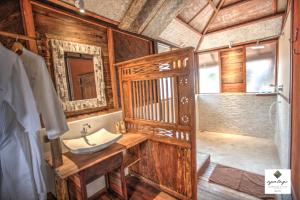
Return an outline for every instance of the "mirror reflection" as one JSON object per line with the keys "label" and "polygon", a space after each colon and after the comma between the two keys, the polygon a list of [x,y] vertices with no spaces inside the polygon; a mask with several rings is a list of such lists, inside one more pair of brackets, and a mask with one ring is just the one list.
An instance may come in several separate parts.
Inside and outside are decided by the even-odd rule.
{"label": "mirror reflection", "polygon": [[94,67],[93,56],[94,55],[76,53],[66,52],[65,53],[66,71],[67,73],[68,93],[70,101],[97,98],[96,87]]}

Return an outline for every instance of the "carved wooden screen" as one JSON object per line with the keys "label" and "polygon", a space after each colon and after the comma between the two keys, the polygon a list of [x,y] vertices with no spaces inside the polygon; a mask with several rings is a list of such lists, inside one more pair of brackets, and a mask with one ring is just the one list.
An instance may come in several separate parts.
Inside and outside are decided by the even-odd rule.
{"label": "carved wooden screen", "polygon": [[194,60],[193,48],[185,48],[165,53],[148,56],[116,64],[119,68],[120,83],[122,103],[123,116],[128,132],[143,132],[152,136],[148,142],[142,146],[141,153],[142,157],[140,162],[133,166],[130,170],[135,173],[144,177],[159,185],[167,191],[180,198],[190,199],[192,198],[196,199],[196,178],[195,127],[195,123]]}

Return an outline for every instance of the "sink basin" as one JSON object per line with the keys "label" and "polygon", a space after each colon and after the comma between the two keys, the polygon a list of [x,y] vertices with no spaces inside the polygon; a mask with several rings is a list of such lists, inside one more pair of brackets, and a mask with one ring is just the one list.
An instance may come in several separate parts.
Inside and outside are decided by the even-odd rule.
{"label": "sink basin", "polygon": [[65,148],[69,149],[72,153],[77,154],[86,154],[96,152],[106,148],[113,144],[117,141],[122,137],[122,134],[114,134],[110,132],[105,129],[101,129],[91,134],[84,137],[77,138],[73,139],[66,139],[62,140],[63,144],[67,147]]}

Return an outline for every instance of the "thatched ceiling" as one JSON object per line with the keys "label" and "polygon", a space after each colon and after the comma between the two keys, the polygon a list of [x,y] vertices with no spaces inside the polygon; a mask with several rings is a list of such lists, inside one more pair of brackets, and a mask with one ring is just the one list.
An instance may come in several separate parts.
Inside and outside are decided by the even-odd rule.
{"label": "thatched ceiling", "polygon": [[[100,0],[85,0],[85,9],[107,18],[118,22],[120,28],[132,32],[145,35],[149,37],[167,42],[180,47],[188,46],[192,46],[196,48],[200,51],[226,46],[231,42],[236,44],[254,40],[260,40],[265,38],[278,36],[281,32],[281,28],[284,18],[288,0]],[[72,4],[75,0],[63,0]]]}

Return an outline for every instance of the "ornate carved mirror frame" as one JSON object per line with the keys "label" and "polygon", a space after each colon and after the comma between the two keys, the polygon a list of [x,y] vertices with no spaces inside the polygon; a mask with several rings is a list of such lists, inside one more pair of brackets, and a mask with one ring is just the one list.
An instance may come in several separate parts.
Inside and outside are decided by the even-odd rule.
{"label": "ornate carved mirror frame", "polygon": [[[105,86],[103,72],[103,65],[101,55],[101,47],[95,46],[66,41],[54,39],[50,39],[50,46],[51,44],[53,62],[55,79],[57,92],[62,102],[63,108],[65,112],[74,113],[84,110],[93,110],[97,108],[102,108],[107,106],[105,94]],[[84,54],[88,54],[93,56],[93,60],[95,77],[96,89],[97,97],[91,99],[75,100],[73,101],[69,99],[69,95],[67,77],[65,58],[65,52],[79,53]]]}

